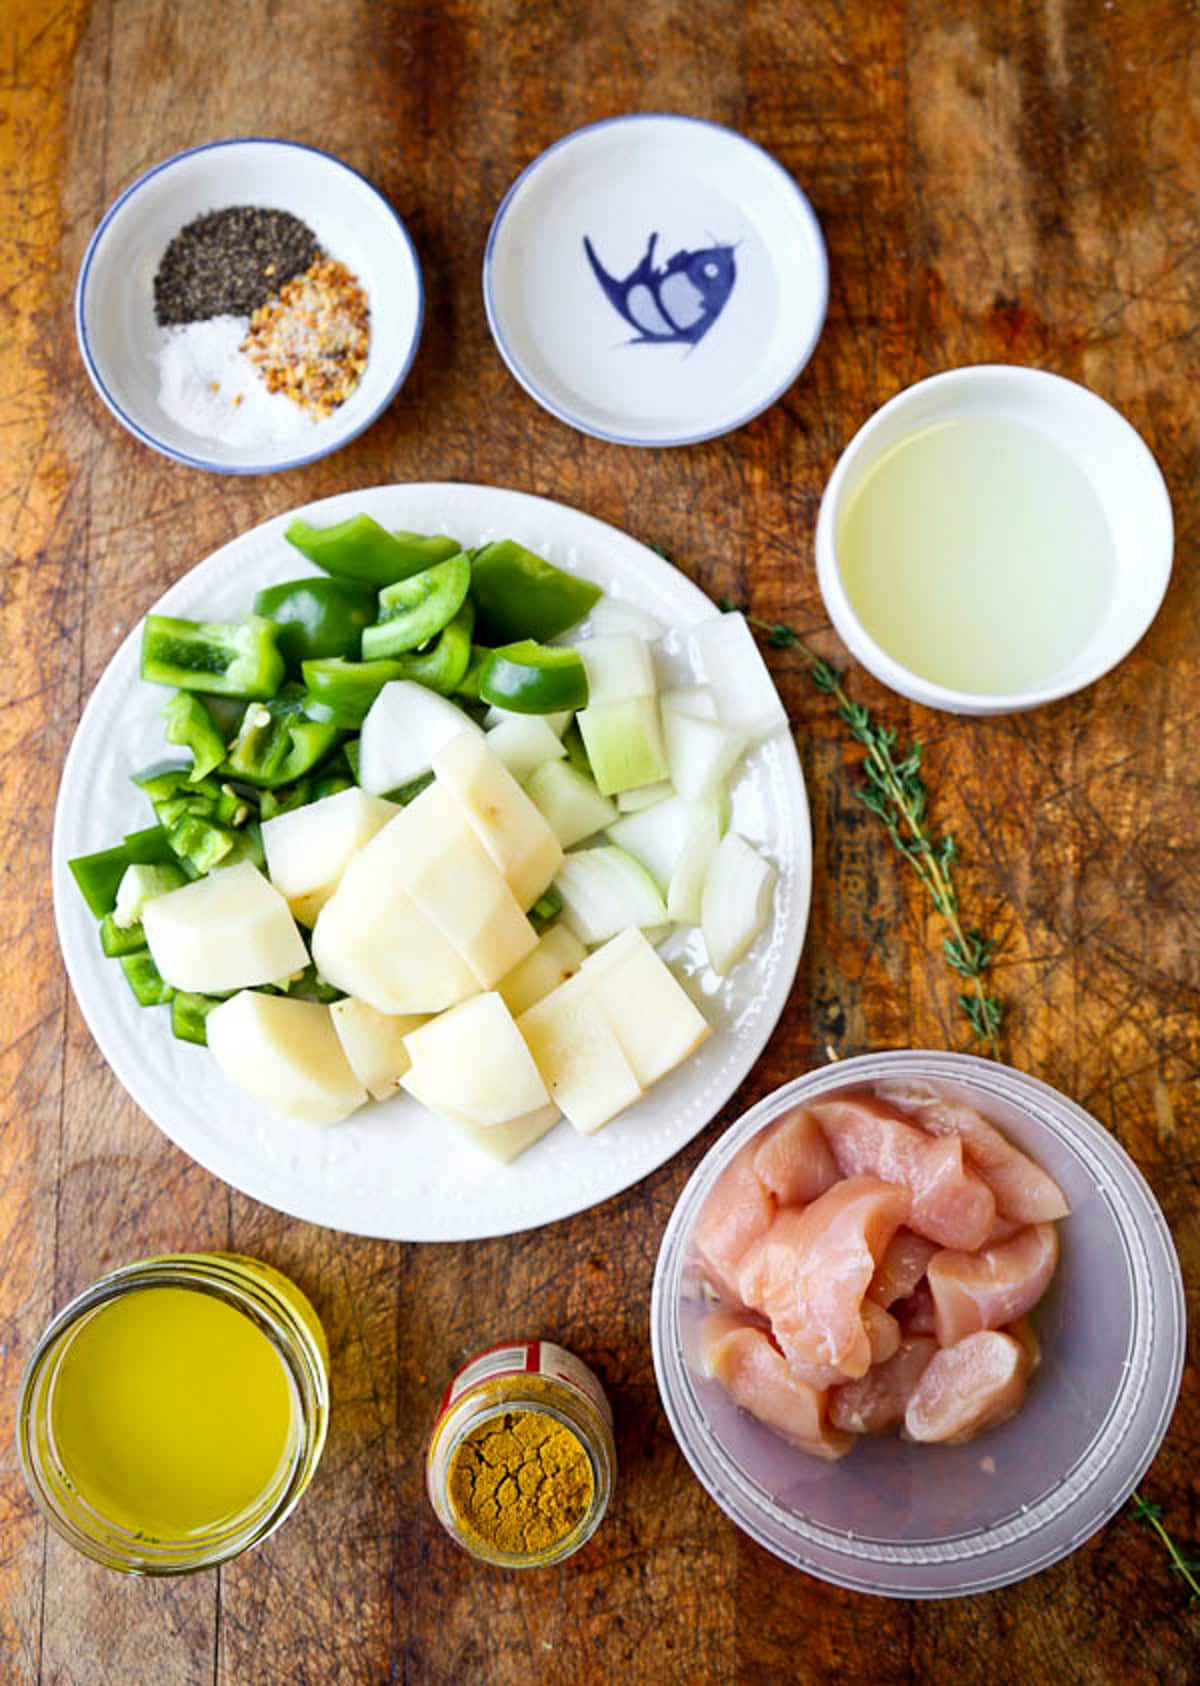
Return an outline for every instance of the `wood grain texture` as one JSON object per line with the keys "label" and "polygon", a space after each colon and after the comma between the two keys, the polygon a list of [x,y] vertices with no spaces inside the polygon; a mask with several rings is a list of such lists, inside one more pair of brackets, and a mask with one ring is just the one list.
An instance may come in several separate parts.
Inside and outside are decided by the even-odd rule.
{"label": "wood grain texture", "polygon": [[[794,623],[837,660],[810,564],[817,501],[841,447],[874,407],[911,380],[964,362],[1025,361],[1083,380],[1126,412],[1164,465],[1178,520],[1176,573],[1163,611],[1133,657],[1085,694],[1026,717],[977,722],[927,715],[850,669],[849,688],[925,749],[940,822],[959,836],[972,915],[1002,932],[1007,1057],[1073,1095],[1114,1131],[1148,1176],[1180,1246],[1193,1315],[1200,1264],[1197,878],[1200,454],[1193,397],[1200,377],[1200,18],[1189,0],[998,0],[986,6],[949,0],[613,0],[612,4],[375,0],[227,0],[219,9],[154,0],[17,1],[0,42],[0,314],[0,600],[5,656],[0,718],[5,1127],[0,1142],[0,1679],[5,1682],[292,1683],[955,1681],[1189,1682],[1200,1672],[1200,1623],[1154,1540],[1125,1514],[1069,1560],[1015,1589],[943,1606],[867,1601],[791,1573],[735,1532],[686,1471],[657,1403],[646,1332],[652,1263],[672,1203],[704,1149],[744,1106],[832,1050],[967,1044],[933,922],[852,793],[855,751],[791,655],[772,656],[810,782],[818,880],[798,985],[765,1056],[722,1117],[673,1162],[622,1197],[547,1231],[466,1246],[401,1247],[338,1236],[284,1218],[220,1186],[168,1144],[115,1085],[70,999],[54,940],[47,868],[56,775],[80,707],[123,634],[168,583],[237,532],[310,497],[391,480],[472,478],[556,497],[662,544],[702,586]],[[371,176],[407,219],[426,273],[427,329],[411,376],[387,415],[345,452],[295,473],[245,482],[207,477],[152,456],[113,423],[90,391],[72,342],[70,292],[85,242],[106,203],[144,168],[182,145],[237,132],[279,134],[325,147]],[[831,247],[830,321],[808,371],[775,407],[736,435],[685,451],[626,451],[571,433],[517,389],[488,339],[478,279],[490,215],[517,171],[560,133],[601,116],[637,109],[679,109],[733,124],[770,148],[808,189]],[[168,1586],[122,1581],[70,1555],[36,1521],[9,1448],[21,1367],[50,1310],[115,1261],[183,1247],[238,1247],[291,1272],[318,1304],[334,1349],[334,1410],[328,1452],[304,1506],[268,1545],[220,1573]],[[585,1552],[554,1572],[522,1576],[483,1572],[449,1546],[424,1500],[421,1455],[441,1386],[462,1357],[495,1338],[536,1333],[564,1341],[601,1370],[616,1406],[621,1474],[611,1516]],[[1200,1541],[1200,1398],[1193,1346],[1176,1421],[1144,1485],[1181,1541]]]}

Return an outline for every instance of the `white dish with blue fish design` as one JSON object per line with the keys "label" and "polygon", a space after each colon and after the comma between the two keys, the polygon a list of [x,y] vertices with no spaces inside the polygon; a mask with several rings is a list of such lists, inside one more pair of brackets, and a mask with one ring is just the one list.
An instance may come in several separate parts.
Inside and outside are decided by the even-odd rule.
{"label": "white dish with blue fish design", "polygon": [[509,190],[493,222],[484,262],[484,293],[490,328],[509,369],[531,396],[562,420],[586,433],[615,442],[644,446],[684,445],[717,436],[743,425],[780,397],[807,364],[824,323],[829,271],[822,233],[808,199],[783,167],[757,145],[728,128],[687,116],[646,113],[605,120],[565,136],[530,164]]}

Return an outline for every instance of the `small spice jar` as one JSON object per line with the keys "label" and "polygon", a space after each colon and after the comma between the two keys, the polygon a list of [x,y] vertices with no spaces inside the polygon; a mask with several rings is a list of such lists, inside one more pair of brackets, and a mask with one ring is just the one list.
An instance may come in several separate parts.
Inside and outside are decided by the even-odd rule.
{"label": "small spice jar", "polygon": [[443,1398],[426,1459],[427,1488],[434,1510],[449,1534],[463,1549],[480,1560],[508,1568],[544,1567],[566,1559],[590,1538],[606,1511],[617,1469],[611,1409],[598,1378],[583,1362],[552,1342],[534,1341],[495,1346],[478,1354],[454,1375]]}

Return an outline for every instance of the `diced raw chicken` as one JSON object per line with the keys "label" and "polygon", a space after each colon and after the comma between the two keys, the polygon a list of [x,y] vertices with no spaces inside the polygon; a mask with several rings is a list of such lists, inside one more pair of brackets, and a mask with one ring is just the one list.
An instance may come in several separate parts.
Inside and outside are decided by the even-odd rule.
{"label": "diced raw chicken", "polygon": [[927,1365],[906,1407],[904,1422],[905,1435],[914,1441],[960,1444],[1007,1419],[1019,1408],[1024,1396],[1029,1368],[1028,1356],[1021,1344],[1006,1333],[981,1331],[937,1352]]}
{"label": "diced raw chicken", "polygon": [[1003,1329],[1032,1308],[1044,1294],[1057,1264],[1059,1250],[1056,1226],[1048,1223],[1024,1228],[1011,1240],[976,1252],[938,1251],[930,1261],[926,1275],[934,1300],[936,1333],[940,1346],[951,1347],[976,1331]]}
{"label": "diced raw chicken", "polygon": [[962,1164],[962,1141],[956,1136],[933,1142],[925,1132],[906,1121],[884,1103],[869,1095],[848,1095],[813,1102],[810,1109],[819,1122],[844,1176],[867,1174],[908,1188],[913,1200],[908,1226],[941,1246],[968,1249],[982,1245],[995,1216],[995,1201],[988,1184]]}
{"label": "diced raw chicken", "polygon": [[886,1308],[910,1295],[925,1273],[929,1260],[938,1249],[934,1243],[902,1226],[896,1234],[882,1260],[868,1289],[867,1298]]}
{"label": "diced raw chicken", "polygon": [[864,1377],[834,1389],[829,1402],[829,1420],[834,1427],[853,1434],[881,1433],[899,1425],[904,1419],[906,1408],[924,1370],[938,1349],[935,1340],[926,1335],[903,1339],[891,1359],[872,1367]]}
{"label": "diced raw chicken", "polygon": [[782,1205],[807,1204],[816,1199],[837,1181],[840,1172],[817,1121],[804,1108],[797,1108],[769,1127],[759,1138],[753,1167],[764,1185]]}
{"label": "diced raw chicken", "polygon": [[910,1197],[905,1189],[869,1176],[842,1180],[804,1209],[780,1209],[764,1236],[744,1254],[736,1283],[741,1300],[769,1317],[774,1335],[789,1360],[804,1365],[834,1365],[852,1379],[865,1373],[871,1361],[870,1342],[860,1314],[865,1291],[898,1226],[909,1217]]}
{"label": "diced raw chicken", "polygon": [[792,1375],[781,1352],[762,1329],[726,1315],[707,1317],[701,1333],[701,1360],[705,1374],[719,1382],[735,1403],[803,1451],[830,1461],[841,1457],[851,1447],[854,1437],[831,1428],[827,1420],[827,1395]]}
{"label": "diced raw chicken", "polygon": [[1041,1344],[1029,1316],[1023,1316],[1007,1327],[1004,1332],[1012,1336],[1024,1349],[1028,1358],[1031,1372],[1040,1366],[1042,1354]]}
{"label": "diced raw chicken", "polygon": [[1018,1221],[1002,1216],[998,1213],[985,1240],[984,1245],[989,1246],[1012,1239],[1026,1225]]}
{"label": "diced raw chicken", "polygon": [[1027,1224],[1057,1220],[1069,1214],[1069,1205],[1055,1180],[1032,1160],[1009,1142],[1000,1131],[974,1108],[925,1081],[890,1080],[877,1084],[880,1097],[913,1116],[923,1129],[936,1136],[960,1135],[969,1160],[978,1168],[993,1191],[1000,1214]]}
{"label": "diced raw chicken", "polygon": [[932,1294],[927,1280],[923,1279],[917,1285],[912,1294],[893,1304],[890,1310],[899,1323],[903,1336],[933,1335],[935,1331],[935,1310]]}
{"label": "diced raw chicken", "polygon": [[766,1233],[775,1215],[775,1202],[755,1173],[753,1162],[758,1143],[753,1138],[734,1157],[711,1190],[696,1223],[694,1242],[712,1284],[725,1299],[736,1305],[744,1303],[736,1288],[737,1269],[751,1244]]}
{"label": "diced raw chicken", "polygon": [[865,1298],[859,1311],[868,1339],[870,1351],[870,1362],[872,1367],[886,1363],[897,1352],[901,1339],[900,1327],[896,1319],[869,1298]]}

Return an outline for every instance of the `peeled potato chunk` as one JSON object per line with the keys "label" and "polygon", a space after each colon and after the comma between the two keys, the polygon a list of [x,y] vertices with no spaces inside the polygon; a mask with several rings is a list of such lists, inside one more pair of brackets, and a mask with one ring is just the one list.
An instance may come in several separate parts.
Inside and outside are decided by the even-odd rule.
{"label": "peeled potato chunk", "polygon": [[222,1069],[233,1082],[275,1113],[316,1124],[338,1123],[367,1101],[367,1092],[352,1070],[333,1027],[329,1007],[319,1004],[244,990],[210,1012],[206,1028],[209,1049]]}
{"label": "peeled potato chunk", "polygon": [[593,1133],[642,1096],[643,1091],[618,1038],[598,1004],[580,987],[581,979],[576,976],[519,1016],[518,1025],[553,1100],[574,1127],[583,1133]]}
{"label": "peeled potato chunk", "polygon": [[616,936],[587,958],[580,971],[584,989],[603,1011],[641,1088],[648,1088],[686,1059],[711,1033],[709,1025],[668,966],[639,929],[631,928]]}
{"label": "peeled potato chunk", "polygon": [[309,960],[305,945],[284,898],[250,861],[243,861],[148,901],[143,912],[144,930],[152,958],[165,981],[180,990],[212,995],[277,981],[304,969]]}
{"label": "peeled potato chunk", "polygon": [[478,995],[430,1021],[404,1038],[412,1066],[400,1083],[425,1103],[448,1116],[463,1117],[484,1128],[502,1125],[546,1106],[551,1098],[512,1016],[499,994],[492,992]]}
{"label": "peeled potato chunk", "polygon": [[542,999],[579,970],[587,952],[581,941],[563,924],[556,924],[542,934],[537,947],[495,986],[515,1017]]}
{"label": "peeled potato chunk", "polygon": [[383,1014],[363,1000],[347,997],[332,1004],[330,1010],[333,1026],[355,1076],[377,1101],[394,1096],[411,1063],[403,1038],[426,1021],[424,1014]]}
{"label": "peeled potato chunk", "polygon": [[439,784],[452,795],[463,815],[504,878],[521,908],[528,909],[548,887],[562,862],[562,848],[545,818],[483,737],[463,733],[443,746],[434,757],[434,770]]}
{"label": "peeled potato chunk", "polygon": [[264,821],[261,829],[268,874],[273,884],[293,906],[294,916],[311,925],[323,905],[333,893],[349,861],[400,810],[397,805],[353,787]]}

